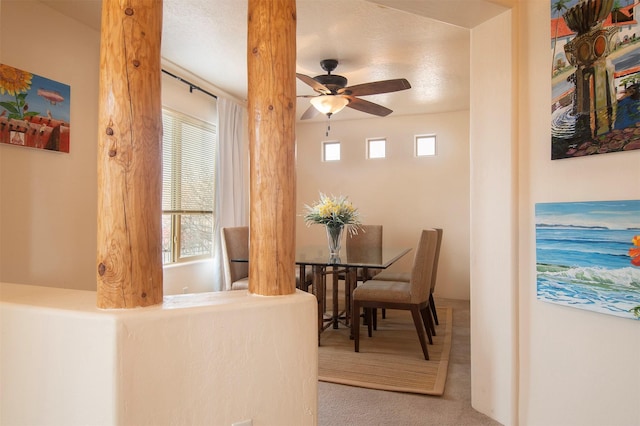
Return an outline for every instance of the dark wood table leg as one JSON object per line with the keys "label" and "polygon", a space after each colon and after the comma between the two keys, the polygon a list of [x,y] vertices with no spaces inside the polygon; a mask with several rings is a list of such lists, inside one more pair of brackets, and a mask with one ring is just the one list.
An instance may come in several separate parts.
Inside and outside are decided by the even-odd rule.
{"label": "dark wood table leg", "polygon": [[346,279],[345,284],[345,310],[346,324],[348,327],[352,320],[351,316],[352,308],[352,293],[356,286],[357,282],[357,268],[347,268],[345,275]]}
{"label": "dark wood table leg", "polygon": [[302,290],[307,291],[308,289],[306,285],[306,265],[302,264],[303,265],[299,265],[299,277],[298,288]]}
{"label": "dark wood table leg", "polygon": [[[351,268],[347,271],[346,278],[347,276],[348,299],[346,294],[345,297],[345,303],[347,303],[347,310],[348,310],[346,315],[351,324],[350,331],[350,338],[353,339],[353,326],[355,322],[352,315],[357,315],[360,313],[354,312],[353,307],[352,294],[357,285],[357,268]],[[346,323],[349,325],[349,322]]]}
{"label": "dark wood table leg", "polygon": [[334,267],[332,271],[333,281],[332,279],[333,285],[332,293],[333,297],[332,303],[333,307],[333,314],[332,312],[333,318],[332,317],[333,324],[333,328],[338,330],[339,326],[338,322],[339,318],[338,295],[338,273],[336,268]]}
{"label": "dark wood table leg", "polygon": [[320,335],[323,329],[324,321],[323,322],[324,306],[324,281],[323,277],[324,267],[320,265],[312,265],[313,279],[313,291],[316,296],[318,305],[318,345],[320,345]]}

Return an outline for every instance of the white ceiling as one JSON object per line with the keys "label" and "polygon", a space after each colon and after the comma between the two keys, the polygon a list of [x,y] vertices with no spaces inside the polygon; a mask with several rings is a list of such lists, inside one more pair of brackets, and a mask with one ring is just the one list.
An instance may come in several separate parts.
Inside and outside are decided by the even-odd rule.
{"label": "white ceiling", "polygon": [[[400,92],[362,97],[369,101],[381,104],[393,110],[395,115],[444,112],[467,109],[469,105],[469,67],[470,29],[508,9],[509,0],[297,0],[297,72],[313,76],[325,73],[318,62],[323,59],[336,59],[340,62],[334,73],[345,76],[351,85],[386,79],[407,78],[413,88]],[[239,99],[247,99],[246,46],[247,0],[164,0],[162,54],[164,58]],[[98,30],[100,26],[100,0],[40,0],[53,8]],[[367,118],[373,116],[347,108],[334,116],[332,120]],[[313,89],[299,81],[297,89],[299,95],[313,95]],[[301,116],[309,104],[309,99],[299,98],[297,116]],[[323,120],[320,114],[313,120]]]}

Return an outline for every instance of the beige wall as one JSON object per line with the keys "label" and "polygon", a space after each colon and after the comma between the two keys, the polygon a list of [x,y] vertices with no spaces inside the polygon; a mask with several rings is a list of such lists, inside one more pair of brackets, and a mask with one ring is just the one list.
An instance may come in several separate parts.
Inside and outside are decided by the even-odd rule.
{"label": "beige wall", "polygon": [[515,96],[511,72],[514,42],[511,36],[511,12],[506,12],[472,30],[471,51],[471,197],[471,339],[472,403],[475,408],[505,424],[515,424],[517,416],[517,288],[516,284],[517,266],[517,141],[515,134],[516,111],[512,106]]}
{"label": "beige wall", "polygon": [[522,1],[517,26],[521,29],[519,67],[519,137],[520,153],[518,167],[520,183],[519,297],[518,314],[515,320],[519,323],[520,409],[521,424],[534,425],[563,424],[598,425],[638,425],[640,418],[640,322],[541,302],[536,299],[534,211],[535,203],[592,200],[613,200],[640,199],[640,151],[614,153],[571,159],[550,161],[550,84],[549,3],[545,1]]}
{"label": "beige wall", "polygon": [[472,394],[474,407],[505,424],[542,425],[636,425],[640,416],[640,334],[637,321],[541,302],[536,297],[534,203],[594,200],[640,199],[640,151],[550,161],[550,84],[549,1],[520,1],[515,9],[472,29],[471,136],[471,290]]}
{"label": "beige wall", "polygon": [[0,62],[67,84],[71,86],[70,113],[71,133],[70,150],[68,154],[5,145],[0,146],[0,281],[69,288],[96,289],[95,269],[97,221],[97,171],[96,166],[99,47],[99,38],[97,32],[34,1],[2,0],[0,23]]}
{"label": "beige wall", "polygon": [[[390,116],[383,118],[367,118],[359,120],[332,121],[330,134],[326,136],[327,122],[299,123],[296,129],[297,145],[297,202],[299,215],[297,219],[297,241],[298,245],[313,244],[326,244],[326,233],[321,225],[306,226],[302,217],[305,204],[311,204],[319,198],[319,192],[337,195],[347,195],[360,212],[364,224],[382,224],[385,244],[415,248],[421,229],[441,226],[444,230],[436,295],[449,298],[469,300],[469,133],[469,112],[465,110],[449,113],[407,116]],[[414,135],[437,134],[437,156],[417,159],[414,154]],[[387,159],[366,159],[366,138],[385,137],[387,141]],[[322,162],[322,141],[336,140],[341,142],[341,160],[336,162]],[[390,268],[396,270],[409,270],[414,256],[413,251]]]}

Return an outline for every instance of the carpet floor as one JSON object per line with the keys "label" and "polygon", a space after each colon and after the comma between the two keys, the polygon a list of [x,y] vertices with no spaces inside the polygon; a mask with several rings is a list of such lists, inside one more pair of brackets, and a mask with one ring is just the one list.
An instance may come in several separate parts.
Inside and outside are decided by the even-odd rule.
{"label": "carpet floor", "polygon": [[327,382],[374,389],[431,395],[440,395],[444,393],[452,341],[452,307],[438,308],[439,325],[435,327],[437,335],[433,337],[433,345],[428,344],[430,361],[425,361],[411,316],[408,311],[394,310],[387,310],[386,319],[378,318],[378,327],[369,339],[366,326],[362,326],[360,334],[360,353],[354,352],[354,341],[349,338],[350,330],[343,326],[337,329],[329,328],[322,333],[319,351],[319,380]]}
{"label": "carpet floor", "polygon": [[[470,307],[467,301],[436,298],[436,307],[452,307],[453,315],[452,345],[449,362],[445,392],[442,396],[435,396],[420,394],[379,390],[318,381],[318,426],[334,426],[338,425],[361,426],[385,425],[456,426],[501,426],[498,422],[478,412],[471,407],[470,338]],[[361,350],[366,350],[369,338],[364,336]],[[415,341],[418,348],[417,335]]]}

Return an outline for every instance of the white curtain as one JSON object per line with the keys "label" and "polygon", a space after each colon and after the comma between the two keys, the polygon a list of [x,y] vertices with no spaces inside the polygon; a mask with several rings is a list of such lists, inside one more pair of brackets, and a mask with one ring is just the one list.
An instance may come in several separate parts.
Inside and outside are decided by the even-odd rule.
{"label": "white curtain", "polygon": [[218,153],[216,157],[216,177],[217,181],[214,213],[215,217],[214,234],[214,291],[225,290],[230,283],[225,283],[224,262],[222,254],[221,231],[222,227],[243,226],[247,225],[247,206],[248,190],[245,166],[248,156],[246,148],[246,136],[245,132],[246,124],[246,109],[232,100],[218,97],[218,123],[217,127],[218,137]]}

